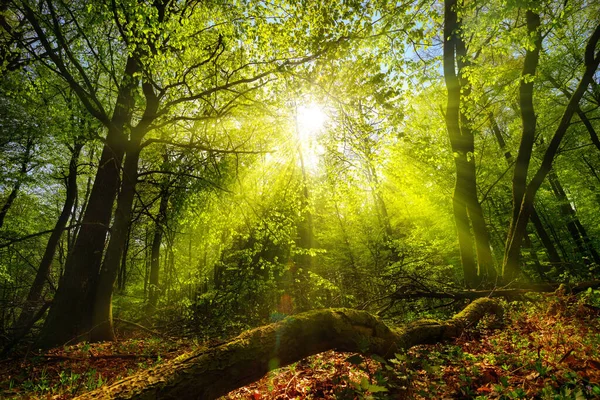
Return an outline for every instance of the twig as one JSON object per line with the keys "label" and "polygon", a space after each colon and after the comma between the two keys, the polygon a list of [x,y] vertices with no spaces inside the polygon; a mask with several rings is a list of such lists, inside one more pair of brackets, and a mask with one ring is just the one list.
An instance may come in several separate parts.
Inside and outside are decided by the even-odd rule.
{"label": "twig", "polygon": [[139,329],[157,336],[164,337],[162,336],[165,336],[158,332],[146,327],[142,325],[131,321],[125,320],[118,318],[113,318],[113,321],[128,325],[133,326]]}

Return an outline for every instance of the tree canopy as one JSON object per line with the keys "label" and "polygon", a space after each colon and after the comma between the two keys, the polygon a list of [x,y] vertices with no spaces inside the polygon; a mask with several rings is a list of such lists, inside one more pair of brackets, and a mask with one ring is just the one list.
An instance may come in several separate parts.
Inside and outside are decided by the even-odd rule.
{"label": "tree canopy", "polygon": [[412,320],[424,310],[442,314],[443,296],[418,299],[418,294],[492,290],[501,286],[520,289],[536,284],[575,283],[597,280],[600,269],[600,74],[600,3],[581,0],[557,1],[295,1],[147,0],[125,1],[6,0],[0,6],[0,332],[5,355],[26,337],[43,349],[81,341],[115,340],[115,318],[148,327],[170,327],[170,334],[208,338],[230,335],[301,312],[328,307],[360,308],[397,321]]}

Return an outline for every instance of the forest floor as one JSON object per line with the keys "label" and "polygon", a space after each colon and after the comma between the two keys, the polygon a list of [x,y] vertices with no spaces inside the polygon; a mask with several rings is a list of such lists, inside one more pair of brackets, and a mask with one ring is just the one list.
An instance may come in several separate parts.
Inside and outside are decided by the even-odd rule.
{"label": "forest floor", "polygon": [[[506,305],[505,326],[501,329],[487,329],[484,324],[470,330],[454,341],[432,345],[417,346],[391,360],[373,359],[354,354],[329,352],[310,357],[290,366],[274,371],[259,381],[230,393],[225,399],[365,399],[369,398],[394,399],[468,399],[473,398],[490,399],[575,399],[600,398],[600,309],[590,304],[589,297],[539,297],[533,302],[514,302]],[[0,399],[68,399],[189,351],[195,345],[189,341],[174,341],[152,338],[133,338],[113,343],[91,344],[84,343],[60,348],[41,354],[33,353],[18,358],[0,361]]]}

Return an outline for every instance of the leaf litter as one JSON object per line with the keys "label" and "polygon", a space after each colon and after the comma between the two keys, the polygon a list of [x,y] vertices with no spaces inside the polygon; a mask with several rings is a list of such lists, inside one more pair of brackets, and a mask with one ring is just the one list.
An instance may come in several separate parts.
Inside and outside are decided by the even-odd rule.
{"label": "leaf litter", "polygon": [[[491,329],[482,324],[468,330],[460,337],[450,342],[417,346],[387,361],[380,358],[330,351],[306,358],[292,365],[273,371],[260,380],[228,394],[223,400],[246,399],[252,400],[275,399],[477,399],[577,399],[600,398],[600,309],[588,305],[579,297],[564,295],[548,297],[541,296],[531,302],[514,302],[506,304],[507,313],[505,326],[500,329]],[[69,399],[100,386],[112,383],[136,372],[181,355],[195,347],[190,340],[174,341],[143,337],[114,342],[93,344],[85,343],[53,349],[45,353],[29,352],[24,356],[0,361],[0,399]]]}

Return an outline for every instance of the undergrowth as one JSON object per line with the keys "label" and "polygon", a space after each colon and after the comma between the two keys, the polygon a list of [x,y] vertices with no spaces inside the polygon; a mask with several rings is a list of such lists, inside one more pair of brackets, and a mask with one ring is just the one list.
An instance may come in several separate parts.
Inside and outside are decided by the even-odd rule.
{"label": "undergrowth", "polygon": [[[485,322],[469,329],[460,337],[450,342],[418,346],[387,360],[355,354],[328,352],[307,358],[290,366],[274,371],[259,381],[230,393],[225,399],[437,399],[577,399],[600,398],[600,292],[591,290],[579,297],[564,295],[537,295],[527,301],[506,303],[505,325],[499,329],[487,327]],[[139,338],[113,343],[91,344],[86,343],[54,349],[45,353],[30,352],[17,358],[0,361],[0,399],[32,399],[41,398],[68,399],[175,357],[195,346],[189,341],[176,342],[153,338]]]}

